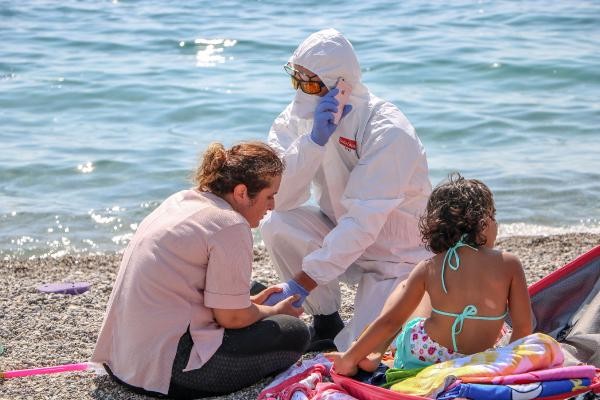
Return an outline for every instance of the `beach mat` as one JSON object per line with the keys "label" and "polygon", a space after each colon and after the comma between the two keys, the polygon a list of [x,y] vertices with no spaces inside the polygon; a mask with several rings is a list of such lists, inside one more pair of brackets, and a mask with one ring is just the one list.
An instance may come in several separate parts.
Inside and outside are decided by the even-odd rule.
{"label": "beach mat", "polygon": [[[528,290],[531,298],[534,318],[534,331],[548,334],[560,342],[565,354],[566,362],[572,365],[580,362],[600,367],[600,245],[529,286]],[[337,374],[332,369],[330,373],[333,380],[352,396],[359,400],[422,400],[427,398],[404,394],[368,384]],[[600,395],[600,370],[597,370],[596,377],[589,387],[571,392],[567,395],[561,395],[539,398],[541,400],[554,400],[567,399],[589,391]]]}

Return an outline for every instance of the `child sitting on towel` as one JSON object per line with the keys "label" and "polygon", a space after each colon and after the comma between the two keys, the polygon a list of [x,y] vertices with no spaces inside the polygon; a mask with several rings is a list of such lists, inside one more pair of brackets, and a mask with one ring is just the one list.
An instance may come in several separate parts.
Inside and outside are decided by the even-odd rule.
{"label": "child sitting on towel", "polygon": [[[409,369],[418,368],[483,351],[492,347],[498,338],[506,316],[510,315],[512,326],[511,342],[532,333],[532,312],[524,272],[520,261],[512,254],[493,249],[497,234],[493,196],[489,188],[479,180],[467,179],[456,173],[433,190],[419,225],[422,236],[427,248],[435,253],[434,257],[420,262],[411,273],[407,280],[394,289],[379,316],[345,353],[335,352],[327,354],[333,361],[336,372],[350,376],[357,373],[357,368],[372,372],[378,366],[382,355],[395,338],[394,368]],[[417,312],[431,300],[431,312]]]}

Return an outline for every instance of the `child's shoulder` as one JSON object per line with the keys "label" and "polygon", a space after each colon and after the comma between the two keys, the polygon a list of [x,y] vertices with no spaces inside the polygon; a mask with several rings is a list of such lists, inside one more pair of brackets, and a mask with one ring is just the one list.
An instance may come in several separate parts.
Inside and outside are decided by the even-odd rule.
{"label": "child's shoulder", "polygon": [[431,258],[424,259],[418,262],[412,270],[411,275],[415,277],[419,276],[420,277],[424,277],[428,275],[431,271],[431,267],[433,266],[433,258],[435,257],[429,257]]}
{"label": "child's shoulder", "polygon": [[504,268],[515,269],[522,269],[522,264],[517,256],[507,251],[500,249],[488,249],[489,254],[497,260],[500,265],[501,263]]}
{"label": "child's shoulder", "polygon": [[423,269],[427,269],[432,267],[436,265],[437,262],[438,264],[440,260],[436,260],[440,257],[440,254],[435,254],[430,257],[422,260],[416,265],[416,268]]}

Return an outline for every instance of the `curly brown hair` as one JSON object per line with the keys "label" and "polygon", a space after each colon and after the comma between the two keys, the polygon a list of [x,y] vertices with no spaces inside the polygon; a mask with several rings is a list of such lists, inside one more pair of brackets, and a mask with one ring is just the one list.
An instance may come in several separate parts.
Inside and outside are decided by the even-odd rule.
{"label": "curly brown hair", "polygon": [[192,179],[200,191],[209,191],[221,197],[233,191],[236,185],[243,184],[247,187],[249,197],[253,198],[263,189],[270,185],[270,178],[281,175],[285,167],[283,161],[270,146],[258,141],[238,143],[229,149],[225,149],[221,143],[215,142],[211,143],[206,150],[198,167]]}
{"label": "curly brown hair", "polygon": [[492,191],[482,182],[475,179],[466,179],[456,172],[449,175],[448,180],[436,186],[429,198],[425,213],[420,219],[419,227],[425,247],[437,254],[447,250],[454,245],[465,235],[463,242],[476,247],[483,245],[487,241],[483,233],[488,224],[488,217],[493,219],[496,215]]}

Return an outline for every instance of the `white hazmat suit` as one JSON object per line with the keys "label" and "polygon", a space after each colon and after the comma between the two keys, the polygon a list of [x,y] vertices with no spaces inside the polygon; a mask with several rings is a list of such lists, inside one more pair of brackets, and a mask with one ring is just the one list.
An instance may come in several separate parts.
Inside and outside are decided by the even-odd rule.
{"label": "white hazmat suit", "polygon": [[[394,105],[371,94],[361,82],[361,71],[352,45],[342,34],[332,28],[313,33],[299,46],[290,59],[290,63],[302,66],[315,73],[329,89],[334,87],[338,77],[343,77],[353,88],[349,101],[352,111],[343,118],[325,146],[318,145],[310,137],[314,109],[321,98],[305,94],[299,89],[296,97],[275,120],[269,133],[269,142],[285,160],[286,164],[279,191],[275,198],[275,208],[263,221],[261,228],[262,237],[281,278],[289,279],[302,270],[319,285],[310,294],[303,306],[311,315],[335,313],[341,305],[340,280],[358,284],[354,317],[334,339],[339,351],[345,351],[369,323],[376,318],[393,287],[406,278],[416,263],[431,255],[422,246],[417,221],[424,210],[431,190],[425,151],[410,122]],[[318,207],[305,205],[311,194],[311,182]]]}

